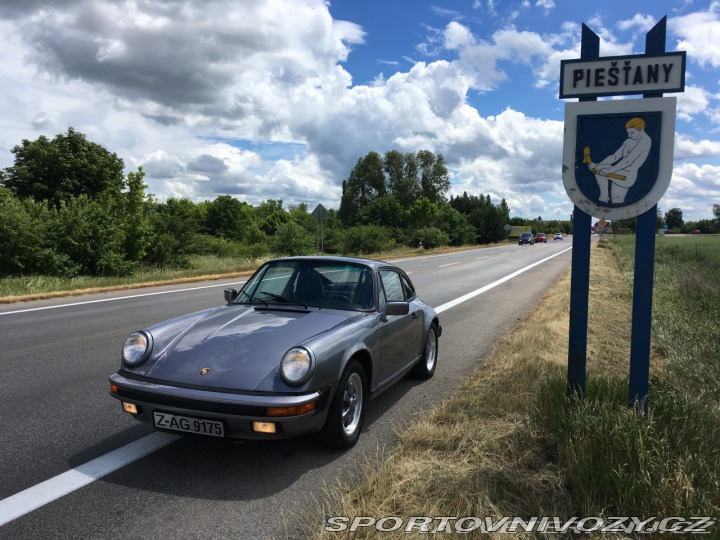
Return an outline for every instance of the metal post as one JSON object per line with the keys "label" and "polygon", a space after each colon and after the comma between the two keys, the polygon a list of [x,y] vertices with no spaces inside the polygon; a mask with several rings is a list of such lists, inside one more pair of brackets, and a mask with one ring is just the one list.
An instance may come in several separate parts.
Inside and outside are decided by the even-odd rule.
{"label": "metal post", "polygon": [[[568,363],[568,382],[567,389],[568,395],[583,398],[585,394],[588,317],[591,217],[575,205],[573,217],[573,248],[572,257]],[[582,28],[581,59],[586,60],[591,60],[599,58],[599,49],[600,37],[584,24]],[[583,101],[597,101],[594,97],[579,98]]]}
{"label": "metal post", "polygon": [[[628,407],[634,407],[642,403],[644,413],[647,414],[649,386],[649,365],[651,342],[653,289],[657,206],[654,207],[637,217],[634,279],[633,286],[632,327],[630,361],[629,392]],[[646,35],[646,54],[661,54],[665,52],[666,29],[666,16]],[[662,97],[662,92],[644,94],[644,98]]]}

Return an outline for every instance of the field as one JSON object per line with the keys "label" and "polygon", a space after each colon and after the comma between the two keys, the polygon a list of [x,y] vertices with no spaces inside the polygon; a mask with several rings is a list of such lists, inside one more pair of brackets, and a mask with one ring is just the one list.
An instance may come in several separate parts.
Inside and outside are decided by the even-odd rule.
{"label": "field", "polygon": [[[567,340],[570,276],[568,271],[531,314],[510,333],[463,387],[436,410],[399,435],[398,447],[384,463],[359,465],[364,482],[352,490],[340,485],[327,491],[314,510],[300,517],[313,538],[409,538],[403,527],[391,532],[378,532],[374,526],[359,528],[354,534],[323,530],[327,516],[398,516],[406,524],[411,516],[471,516],[485,518],[548,516],[552,518],[634,516],[643,519],[679,516],[685,518],[709,516],[720,523],[720,410],[718,406],[720,351],[717,338],[720,319],[720,238],[658,238],[653,323],[654,347],[648,416],[627,407],[632,273],[634,236],[597,244],[592,248],[588,350],[587,396],[581,403],[566,399]],[[475,530],[467,537],[502,538],[508,535]],[[720,527],[714,525],[706,537],[720,538]],[[542,534],[522,532],[525,537],[548,537]],[[608,537],[596,531],[582,537]],[[627,532],[625,538],[648,535]],[[430,532],[442,522],[434,520]]]}

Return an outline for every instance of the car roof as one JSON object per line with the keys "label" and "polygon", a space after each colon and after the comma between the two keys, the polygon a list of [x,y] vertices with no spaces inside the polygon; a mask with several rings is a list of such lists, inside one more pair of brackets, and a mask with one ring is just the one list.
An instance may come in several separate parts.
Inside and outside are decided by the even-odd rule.
{"label": "car roof", "polygon": [[330,262],[352,264],[367,266],[376,269],[384,267],[397,267],[394,265],[384,261],[378,260],[359,258],[335,256],[295,256],[291,257],[283,257],[272,259],[266,262],[287,261],[291,261],[306,262],[310,261],[323,262]]}

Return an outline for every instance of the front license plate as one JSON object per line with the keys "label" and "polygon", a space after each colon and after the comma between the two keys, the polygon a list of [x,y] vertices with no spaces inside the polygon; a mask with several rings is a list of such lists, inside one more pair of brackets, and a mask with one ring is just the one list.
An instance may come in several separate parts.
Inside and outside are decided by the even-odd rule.
{"label": "front license plate", "polygon": [[159,428],[190,433],[200,434],[220,437],[224,437],[224,424],[220,421],[198,418],[189,417],[173,414],[155,411],[154,414],[154,425]]}

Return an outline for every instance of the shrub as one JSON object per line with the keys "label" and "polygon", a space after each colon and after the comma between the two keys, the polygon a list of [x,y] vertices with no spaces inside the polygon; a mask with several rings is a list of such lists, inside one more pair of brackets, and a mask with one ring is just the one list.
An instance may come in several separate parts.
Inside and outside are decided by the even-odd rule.
{"label": "shrub", "polygon": [[395,243],[390,230],[384,227],[373,225],[367,225],[348,228],[344,233],[343,238],[343,252],[346,254],[368,254],[375,253],[392,249]]}

